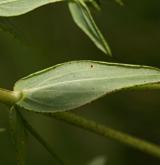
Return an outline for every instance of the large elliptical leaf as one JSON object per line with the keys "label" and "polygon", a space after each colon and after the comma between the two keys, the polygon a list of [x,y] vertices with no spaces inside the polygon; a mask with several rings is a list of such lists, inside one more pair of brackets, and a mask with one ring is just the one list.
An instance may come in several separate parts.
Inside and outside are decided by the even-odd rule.
{"label": "large elliptical leaf", "polygon": [[94,43],[100,50],[109,55],[111,55],[111,51],[105,39],[101,33],[99,29],[94,21],[90,12],[90,11],[87,6],[83,0],[74,0],[69,2],[69,7],[71,14],[73,18],[73,19],[80,29],[86,33],[86,34]]}
{"label": "large elliptical leaf", "polygon": [[0,16],[4,16],[6,17],[11,16],[15,16],[19,15],[24,14],[37,8],[44,5],[51,3],[62,1],[63,0],[0,0]]}
{"label": "large elliptical leaf", "polygon": [[155,83],[160,83],[160,70],[155,68],[145,66],[131,65],[110,63],[93,61],[73,61],[57,65],[45,70],[30,75],[16,82],[14,89],[16,91],[21,91],[23,96],[22,96],[21,100],[16,104],[26,109],[38,112],[58,112],[70,110],[79,107],[99,98],[105,95],[122,89],[140,86],[143,85]]}
{"label": "large elliptical leaf", "polygon": [[23,123],[23,122],[19,113],[13,106],[10,110],[10,126],[12,138],[16,149],[17,165],[25,165],[26,157],[27,141],[27,135],[24,124]]}

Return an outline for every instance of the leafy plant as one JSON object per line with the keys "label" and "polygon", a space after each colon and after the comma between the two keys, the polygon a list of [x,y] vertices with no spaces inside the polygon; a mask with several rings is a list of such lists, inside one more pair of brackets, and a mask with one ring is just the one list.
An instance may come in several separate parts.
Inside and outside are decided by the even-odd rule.
{"label": "leafy plant", "polygon": [[[24,14],[37,8],[46,4],[53,3],[61,1],[67,2],[69,6],[69,9],[75,22],[87,35],[94,43],[97,47],[105,53],[109,55],[111,55],[111,51],[105,39],[96,25],[93,18],[92,17],[89,9],[87,6],[85,1],[83,0],[38,0],[40,1],[34,0],[35,1],[31,0],[3,0],[1,1],[0,2],[0,16],[5,17],[17,16],[23,14]],[[16,31],[9,28],[12,25],[4,22],[0,22],[1,28],[9,31],[14,32],[16,32],[12,34],[16,35],[17,32]],[[93,0],[91,1],[87,1],[90,2],[92,4],[97,5],[97,2]]]}
{"label": "leafy plant", "polygon": [[[15,83],[13,91],[9,91],[4,89],[0,89],[0,102],[5,104],[9,107],[10,125],[11,135],[16,148],[17,160],[17,165],[24,165],[26,158],[26,149],[28,136],[28,132],[38,140],[54,158],[58,164],[65,164],[64,162],[55,152],[39,133],[28,122],[23,114],[24,111],[29,111],[32,113],[39,113],[43,115],[63,121],[70,124],[87,130],[102,136],[115,140],[152,155],[155,156],[160,157],[160,147],[155,144],[137,138],[126,134],[84,118],[69,111],[85,105],[101,97],[121,90],[142,89],[159,89],[160,77],[160,69],[152,67],[146,66],[124,64],[85,60],[78,61],[74,61],[63,63],[35,73],[21,79]],[[110,48],[96,25],[91,15],[91,13],[87,5],[88,3],[98,9],[100,8],[99,1],[95,0],[67,0],[69,9],[75,22],[95,44],[100,50],[111,55]],[[6,17],[11,16],[17,16],[28,12],[36,8],[49,3],[57,2],[63,0],[41,0],[37,1],[23,0],[2,0],[0,3],[0,16]],[[16,30],[5,21],[0,24],[1,28],[11,31],[16,35]],[[90,164],[100,165],[105,163],[105,159],[101,158],[100,159],[96,159],[92,162]],[[121,0],[116,2],[122,4]]]}
{"label": "leafy plant", "polygon": [[[24,158],[26,139],[25,127],[27,127],[36,138],[41,139],[38,134],[33,133],[36,131],[29,125],[23,123],[27,123],[20,113],[25,110],[23,109],[33,112],[39,113],[62,120],[97,133],[107,137],[110,137],[117,140],[154,155],[160,156],[160,148],[154,145],[129,136],[111,129],[104,126],[98,125],[95,122],[84,119],[71,113],[65,112],[86,104],[104,95],[121,90],[133,88],[159,88],[160,76],[160,70],[152,67],[131,65],[91,61],[73,61],[55,66],[45,70],[32,74],[20,80],[15,84],[14,91],[8,91],[1,89],[0,92],[0,101],[9,105],[11,108],[10,112],[11,128],[17,150],[17,159],[20,164],[24,164]],[[40,140],[39,141],[52,153],[44,141]]]}
{"label": "leafy plant", "polygon": [[160,82],[160,70],[150,67],[131,65],[110,63],[91,61],[74,61],[66,63],[57,65],[45,70],[32,74],[20,80],[16,83],[14,87],[14,91],[19,98],[17,102],[17,105],[26,109],[34,111],[43,113],[48,112],[57,112],[71,110],[91,102],[96,99],[110,93],[120,90],[133,87],[138,87],[142,85],[148,85]]}

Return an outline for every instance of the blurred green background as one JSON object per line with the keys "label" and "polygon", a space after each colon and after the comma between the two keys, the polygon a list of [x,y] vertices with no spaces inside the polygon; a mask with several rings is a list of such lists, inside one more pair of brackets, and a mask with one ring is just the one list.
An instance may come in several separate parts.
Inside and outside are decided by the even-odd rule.
{"label": "blurred green background", "polygon": [[[3,88],[11,89],[16,80],[30,73],[46,68],[55,64],[71,60],[88,59],[148,65],[160,67],[160,0],[133,0],[125,0],[125,6],[121,7],[111,0],[101,0],[102,8],[102,12],[92,12],[98,25],[110,44],[113,54],[113,58],[108,57],[99,51],[85,35],[77,27],[73,22],[67,7],[66,3],[60,3],[44,6],[29,13],[21,16],[8,19],[18,30],[18,40],[8,33],[0,30],[0,87]],[[74,127],[58,121],[34,114],[27,113],[29,122],[37,129],[54,149],[61,158],[69,165],[84,165],[92,158],[99,155],[103,155],[107,158],[107,165],[139,165],[144,164],[149,165],[160,164],[160,159],[156,158],[113,141]],[[131,134],[151,141],[160,144],[160,112],[159,110],[160,104],[159,100],[160,96],[160,91],[126,91],[113,94],[105,97],[93,103],[79,109],[75,111],[82,115],[112,127]],[[15,156],[15,151],[9,133],[8,111],[5,106],[0,105],[0,127],[8,129],[7,131],[0,134],[0,165],[16,165]],[[38,142],[30,136],[29,140],[27,164],[32,165],[36,164],[43,165],[49,165],[54,164],[54,160]],[[0,18],[0,23],[7,20],[3,18]]]}

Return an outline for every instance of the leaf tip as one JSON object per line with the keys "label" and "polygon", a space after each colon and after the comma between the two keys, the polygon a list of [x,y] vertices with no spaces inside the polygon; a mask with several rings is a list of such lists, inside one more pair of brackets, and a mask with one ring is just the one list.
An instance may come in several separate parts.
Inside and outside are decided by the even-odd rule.
{"label": "leaf tip", "polygon": [[108,43],[104,48],[103,50],[101,49],[105,54],[111,57],[112,57],[112,52],[109,46],[108,47]]}

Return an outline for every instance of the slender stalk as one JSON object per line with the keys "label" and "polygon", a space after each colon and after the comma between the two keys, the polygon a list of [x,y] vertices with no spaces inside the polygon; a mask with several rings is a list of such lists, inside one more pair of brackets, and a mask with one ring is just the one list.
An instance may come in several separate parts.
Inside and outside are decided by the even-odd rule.
{"label": "slender stalk", "polygon": [[18,92],[12,91],[11,91],[3,89],[0,88],[0,102],[8,105],[12,105],[16,103],[21,97],[21,93],[17,91]]}
{"label": "slender stalk", "polygon": [[24,125],[26,128],[30,133],[34,138],[35,136],[35,140],[36,138],[40,143],[41,144],[42,144],[47,151],[52,155],[56,162],[60,165],[64,165],[64,163],[60,158],[53,150],[50,146],[43,138],[26,120],[27,119],[23,119],[25,118],[19,113],[20,116],[22,120]]}
{"label": "slender stalk", "polygon": [[47,116],[57,118],[55,119],[61,120],[68,123],[72,125],[92,132],[105,137],[118,141],[129,146],[142,151],[149,154],[160,158],[160,146],[157,145],[150,142],[145,141],[129,135],[105,126],[101,124],[99,124],[94,121],[86,119],[85,118],[75,114],[68,112],[62,112],[60,113],[54,113],[46,114]]}

